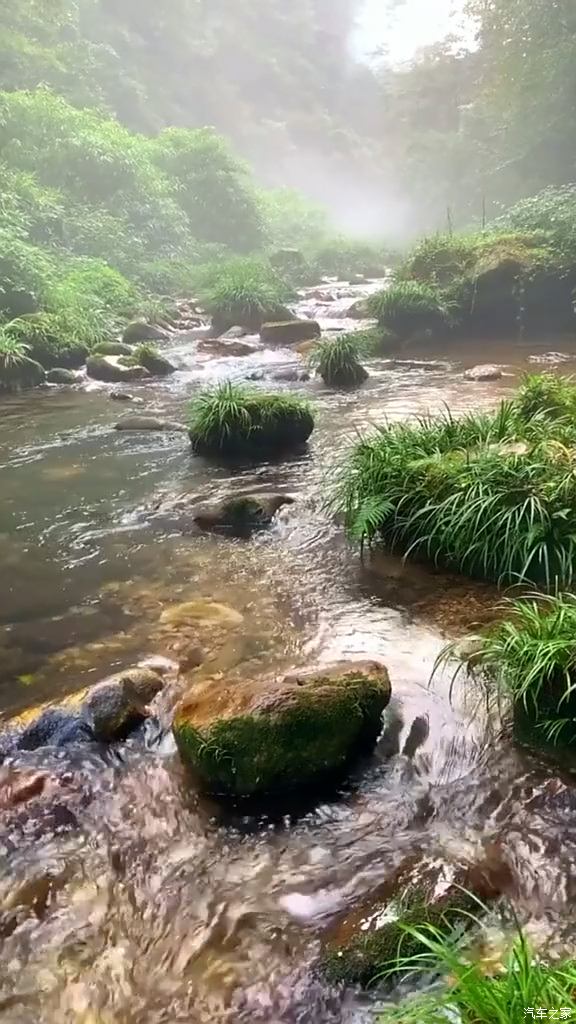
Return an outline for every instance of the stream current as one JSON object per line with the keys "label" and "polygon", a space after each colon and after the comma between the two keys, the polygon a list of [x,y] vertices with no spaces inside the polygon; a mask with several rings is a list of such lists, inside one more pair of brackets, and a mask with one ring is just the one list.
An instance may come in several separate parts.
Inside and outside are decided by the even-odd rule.
{"label": "stream current", "polygon": [[[186,434],[128,434],[112,430],[125,408],[110,400],[107,386],[35,391],[3,401],[0,454],[0,705],[4,718],[76,690],[150,655],[167,655],[154,631],[166,605],[204,600],[228,605],[244,616],[240,630],[214,638],[210,671],[256,672],[367,657],[385,662],[393,684],[392,714],[404,724],[393,756],[384,741],[339,790],[255,816],[220,808],[197,795],[186,781],[168,734],[148,729],[145,743],[130,743],[104,760],[94,752],[38,754],[38,765],[54,777],[55,794],[41,813],[7,815],[0,837],[0,1019],[15,1024],[249,1024],[366,1024],[374,1019],[376,997],[332,990],[313,972],[323,934],[335,917],[376,891],[408,857],[456,858],[494,849],[511,876],[510,893],[522,913],[558,939],[568,929],[575,892],[576,794],[569,779],[489,730],[482,695],[452,684],[451,672],[430,674],[445,640],[489,620],[498,597],[493,589],[380,554],[361,560],[323,507],[333,466],[361,430],[448,407],[453,413],[492,405],[516,385],[519,373],[559,341],[543,339],[537,343],[474,343],[464,351],[438,347],[434,358],[369,362],[370,380],[357,392],[332,392],[317,381],[271,385],[305,393],[317,406],[317,425],[306,454],[286,461],[231,471],[192,456]],[[281,511],[272,529],[249,540],[187,535],[159,526],[146,512],[157,498],[187,492],[202,500],[252,488],[290,493],[296,502]],[[290,350],[261,350],[239,360],[198,357],[194,342],[181,334],[167,348],[179,371],[166,381],[130,386],[146,403],[135,411],[179,419],[199,386],[226,377],[266,376],[298,359]],[[366,291],[360,285],[322,308],[305,298],[297,312],[322,317],[323,328],[345,327],[345,307]],[[507,363],[510,374],[494,383],[464,384],[463,368],[485,362]],[[427,737],[412,757],[400,753],[415,717],[427,719]]]}

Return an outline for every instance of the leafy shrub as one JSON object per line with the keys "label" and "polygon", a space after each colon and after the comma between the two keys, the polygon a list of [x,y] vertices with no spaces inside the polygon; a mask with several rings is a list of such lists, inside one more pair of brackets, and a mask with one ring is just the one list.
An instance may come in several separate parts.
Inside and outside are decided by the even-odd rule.
{"label": "leafy shrub", "polygon": [[370,296],[367,304],[369,315],[375,317],[381,327],[393,332],[401,340],[406,340],[419,331],[427,329],[437,329],[449,323],[449,311],[440,293],[431,286],[412,281],[401,281],[387,289]]}
{"label": "leafy shrub", "polygon": [[198,269],[196,277],[198,295],[203,305],[213,318],[216,329],[223,332],[236,324],[257,331],[265,320],[285,319],[288,314],[283,304],[295,295],[267,262],[254,258],[239,259],[206,266]]}
{"label": "leafy shrub", "polygon": [[334,339],[322,342],[310,355],[310,364],[315,368],[326,384],[338,387],[346,387],[361,384],[367,379],[368,374],[359,361],[359,347],[352,334],[347,334]]}
{"label": "leafy shrub", "polygon": [[290,395],[267,394],[227,382],[214,389],[203,391],[190,405],[190,436],[194,450],[200,453],[229,455],[256,454],[266,451],[298,446],[307,440],[313,428],[314,422],[308,404],[300,399]]}
{"label": "leafy shrub", "polygon": [[359,442],[345,466],[339,484],[337,501],[351,535],[360,542],[378,537],[386,544],[411,554],[422,556],[470,575],[500,582],[526,581],[549,586],[570,584],[576,564],[576,481],[572,451],[576,438],[575,422],[550,416],[543,410],[527,418],[524,398],[532,385],[528,382],[515,402],[504,402],[495,413],[472,414],[455,420],[448,415],[411,424],[395,424]]}

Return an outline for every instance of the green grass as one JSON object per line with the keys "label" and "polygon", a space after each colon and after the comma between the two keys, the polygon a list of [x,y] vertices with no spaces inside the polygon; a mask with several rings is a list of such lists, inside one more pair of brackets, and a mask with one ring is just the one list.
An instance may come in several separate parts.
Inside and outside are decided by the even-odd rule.
{"label": "green grass", "polygon": [[353,334],[346,334],[331,340],[324,341],[310,354],[309,363],[323,379],[326,384],[338,387],[345,387],[359,385],[367,379],[368,374],[359,361],[360,347]]}
{"label": "green grass", "polygon": [[[484,673],[503,696],[512,700],[514,708],[515,729],[519,739],[538,744],[573,745],[576,737],[576,597],[571,594],[529,596],[504,602],[505,617],[485,632],[467,638],[464,645],[472,654],[458,657],[463,667]],[[444,662],[458,655],[459,644],[449,644],[441,657]]]}
{"label": "green grass", "polygon": [[264,450],[272,450],[298,446],[307,440],[313,428],[314,420],[308,403],[292,395],[268,394],[226,381],[214,389],[207,389],[191,402],[189,420],[191,441],[194,449],[200,453],[229,455],[254,454]]}
{"label": "green grass", "polygon": [[356,444],[337,478],[335,502],[352,538],[362,543],[377,540],[407,556],[414,555],[472,576],[507,584],[526,582],[549,588],[571,584],[576,564],[576,479],[573,449],[576,444],[576,425],[570,417],[551,416],[544,403],[530,402],[530,417],[524,407],[530,394],[534,395],[539,378],[528,378],[514,401],[502,403],[494,413],[470,414],[455,420],[449,413],[412,424],[400,423],[380,430]]}
{"label": "green grass", "polygon": [[28,358],[29,348],[24,342],[10,334],[7,329],[0,328],[0,373],[4,370],[19,366]]}
{"label": "green grass", "polygon": [[463,1024],[510,1024],[533,1019],[525,1010],[541,1008],[570,1011],[563,1019],[572,1019],[576,1011],[576,962],[571,960],[549,962],[539,958],[521,932],[504,956],[502,963],[490,971],[481,958],[466,954],[458,943],[433,927],[406,930],[425,947],[423,952],[404,961],[404,971],[443,980],[434,989],[404,1001],[397,1007],[386,1010],[377,1016],[377,1024],[444,1024],[448,1021],[459,1021]]}
{"label": "green grass", "polygon": [[380,327],[392,332],[401,340],[407,340],[417,332],[429,329],[436,330],[448,324],[450,320],[450,311],[440,291],[433,286],[413,281],[400,281],[388,288],[369,297],[367,307],[369,316],[376,318]]}
{"label": "green grass", "polygon": [[296,295],[266,261],[255,258],[239,258],[199,268],[197,275],[197,289],[200,300],[206,310],[213,318],[219,329],[225,330],[238,324],[257,331],[265,320],[284,319],[286,315],[284,304]]}

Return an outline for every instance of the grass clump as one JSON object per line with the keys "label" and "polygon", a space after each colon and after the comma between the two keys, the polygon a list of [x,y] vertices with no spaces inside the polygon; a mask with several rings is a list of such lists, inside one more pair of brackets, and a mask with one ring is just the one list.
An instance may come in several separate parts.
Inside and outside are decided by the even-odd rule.
{"label": "grass clump", "polygon": [[12,391],[42,383],[44,376],[42,367],[29,357],[29,346],[22,341],[14,331],[16,321],[0,328],[0,391]]}
{"label": "grass clump", "polygon": [[368,377],[368,373],[359,361],[359,355],[360,347],[353,334],[346,334],[331,340],[322,342],[311,354],[309,358],[310,365],[317,371],[327,385],[337,387],[352,387],[363,383]]}
{"label": "grass clump", "polygon": [[[482,634],[470,638],[464,647],[473,652],[471,657],[460,658],[467,667],[485,674],[503,696],[512,700],[514,712],[514,730],[518,739],[537,746],[550,745],[572,746],[576,740],[576,598],[570,594],[542,595],[507,601],[505,605],[506,617]],[[444,653],[445,658],[453,657],[455,646],[450,644]]]}
{"label": "grass clump", "polygon": [[391,332],[401,341],[406,341],[415,334],[424,330],[437,330],[449,323],[449,309],[440,292],[433,286],[413,281],[400,281],[390,287],[371,296],[367,303],[368,315],[377,319],[379,326]]}
{"label": "grass clump", "polygon": [[213,389],[205,390],[190,405],[190,436],[193,448],[198,454],[233,456],[252,456],[299,447],[308,440],[314,426],[314,419],[308,403],[291,395],[269,394],[227,382]]}
{"label": "grass clump", "polygon": [[[493,413],[470,414],[455,420],[449,413],[412,424],[394,424],[362,440],[353,450],[341,473],[335,498],[352,538],[362,543],[376,540],[407,555],[415,555],[474,577],[505,583],[527,582],[549,588],[571,584],[576,564],[576,477],[573,451],[576,444],[576,427],[570,418],[551,415],[545,401],[535,401],[536,389],[556,386],[544,375],[544,384],[537,378],[528,378],[514,401],[505,402]],[[576,396],[576,384],[565,385]]]}
{"label": "grass clump", "polygon": [[241,258],[200,268],[197,277],[198,295],[207,312],[212,316],[214,329],[220,334],[237,324],[249,330],[258,331],[264,322],[290,319],[291,315],[285,306],[286,302],[295,297],[295,293],[290,288],[266,261],[256,258]]}
{"label": "grass clump", "polygon": [[564,1013],[558,1019],[571,1019],[576,1011],[576,964],[575,960],[549,961],[539,958],[521,931],[511,946],[503,952],[501,962],[490,971],[479,954],[464,951],[454,936],[448,937],[433,926],[421,928],[406,928],[407,934],[421,943],[424,952],[404,959],[404,970],[415,976],[425,975],[431,980],[443,978],[442,988],[436,983],[434,989],[404,1001],[397,1007],[384,1010],[376,1019],[378,1024],[444,1024],[452,1019],[472,1024],[515,1024],[519,1020],[532,1019],[537,1008],[554,1009]]}

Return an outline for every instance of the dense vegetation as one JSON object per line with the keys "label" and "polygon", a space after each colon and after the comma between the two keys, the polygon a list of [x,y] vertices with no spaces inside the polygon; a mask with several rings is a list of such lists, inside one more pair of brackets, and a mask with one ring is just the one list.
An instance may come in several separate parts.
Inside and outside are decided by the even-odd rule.
{"label": "dense vegetation", "polygon": [[542,586],[567,585],[573,580],[576,557],[576,488],[573,463],[575,432],[576,385],[549,374],[527,379],[515,400],[505,402],[493,413],[470,414],[457,420],[448,415],[425,419],[416,424],[398,423],[379,431],[357,444],[342,472],[338,500],[350,534],[360,542],[378,540],[406,555],[415,555],[474,576],[502,583],[531,582]]}
{"label": "dense vegetation", "polygon": [[563,1019],[569,1019],[576,1011],[576,963],[572,960],[547,962],[538,957],[521,932],[509,949],[503,949],[500,963],[495,969],[472,950],[466,953],[454,935],[448,937],[437,927],[406,928],[406,939],[421,946],[418,955],[402,957],[403,969],[411,974],[431,979],[443,978],[443,985],[437,984],[427,992],[402,1002],[398,1008],[386,1011],[378,1017],[379,1024],[439,1024],[452,1019],[481,1024],[511,1024],[520,1019],[529,1019],[528,1007],[535,1011],[540,1007],[563,1008]]}

